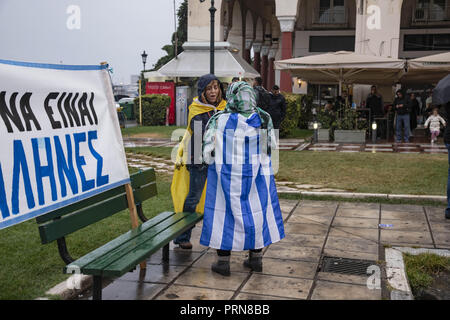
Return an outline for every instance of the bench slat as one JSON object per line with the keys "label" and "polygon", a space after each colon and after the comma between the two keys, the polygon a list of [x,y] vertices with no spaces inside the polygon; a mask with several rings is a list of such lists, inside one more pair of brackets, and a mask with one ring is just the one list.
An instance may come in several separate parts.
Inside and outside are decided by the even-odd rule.
{"label": "bench slat", "polygon": [[170,228],[179,221],[184,219],[190,213],[177,213],[159,224],[141,233],[136,237],[111,250],[103,256],[97,259],[88,265],[86,265],[81,269],[82,273],[93,274],[101,274],[102,270],[119,259],[123,256],[128,254],[134,251],[136,247],[154,237],[160,233]]}
{"label": "bench slat", "polygon": [[41,224],[50,221],[56,218],[61,217],[65,215],[71,214],[87,207],[106,200],[117,196],[121,194],[125,195],[125,191],[124,186],[120,186],[113,189],[106,191],[94,196],[72,204],[62,208],[43,215],[36,217],[37,224]]}
{"label": "bench slat", "polygon": [[134,195],[135,203],[139,204],[148,199],[152,197],[157,195],[157,190],[156,181],[152,183],[147,185],[140,188],[134,190]]}
{"label": "bench slat", "polygon": [[145,242],[139,245],[103,270],[102,275],[108,277],[118,277],[126,273],[140,262],[147,258],[161,248],[167,244],[175,237],[186,231],[196,223],[202,219],[203,215],[198,213],[188,213],[185,219],[183,219],[157,235],[149,239]]}
{"label": "bench slat", "polygon": [[138,172],[130,176],[131,184],[133,188],[134,189],[143,185],[145,185],[149,183],[150,182],[156,181],[156,177],[155,172],[153,168],[150,168],[150,169],[143,171]]}
{"label": "bench slat", "polygon": [[115,198],[107,200],[107,202],[97,204],[84,209],[70,215],[66,215],[64,218],[47,223],[39,226],[39,230],[42,244],[48,243],[92,224],[123,210],[128,208],[127,200],[125,195],[120,195]]}
{"label": "bench slat", "polygon": [[64,269],[64,273],[71,273],[74,271],[80,270],[90,263],[101,257],[109,252],[114,249],[120,246],[124,243],[136,237],[140,234],[146,230],[151,228],[156,225],[157,225],[176,214],[173,212],[164,212],[159,214],[150,220],[145,223],[141,225],[137,228],[129,231],[114,239],[102,246],[94,250],[68,265]]}

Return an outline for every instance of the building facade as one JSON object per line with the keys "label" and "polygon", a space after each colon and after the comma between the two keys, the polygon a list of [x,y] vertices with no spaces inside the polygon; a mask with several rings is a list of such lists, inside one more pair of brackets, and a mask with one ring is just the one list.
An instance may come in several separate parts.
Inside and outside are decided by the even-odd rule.
{"label": "building facade", "polygon": [[[305,92],[306,84],[299,79],[292,79],[287,72],[275,71],[273,61],[334,51],[345,50],[363,54],[396,58],[413,58],[450,51],[450,0],[216,0],[215,41],[227,41],[242,54],[243,58],[253,66],[261,75],[266,89],[278,83],[283,91]],[[210,1],[188,0],[188,41],[210,41]]]}

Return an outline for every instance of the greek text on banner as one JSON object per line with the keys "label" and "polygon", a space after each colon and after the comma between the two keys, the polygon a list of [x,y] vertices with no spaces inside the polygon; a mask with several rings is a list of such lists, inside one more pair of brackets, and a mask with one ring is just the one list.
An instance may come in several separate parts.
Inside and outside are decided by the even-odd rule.
{"label": "greek text on banner", "polygon": [[95,66],[83,66],[49,65],[0,60],[0,138],[1,142],[0,163],[0,229],[22,222],[129,182],[129,176],[107,65]]}

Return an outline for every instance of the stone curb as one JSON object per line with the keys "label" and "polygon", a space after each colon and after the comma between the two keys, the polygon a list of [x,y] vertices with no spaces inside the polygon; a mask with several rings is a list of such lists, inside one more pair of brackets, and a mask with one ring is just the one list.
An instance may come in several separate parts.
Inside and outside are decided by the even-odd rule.
{"label": "stone curb", "polygon": [[[58,296],[63,300],[68,300],[73,299],[88,289],[92,287],[93,280],[92,276],[86,275],[72,275],[66,280],[58,284],[46,292],[47,295],[51,295]],[[38,298],[35,300],[49,300],[46,298]]]}
{"label": "stone curb", "polygon": [[447,200],[446,196],[426,195],[407,195],[389,194],[367,193],[358,193],[342,192],[308,191],[301,191],[299,190],[293,191],[278,192],[280,194],[297,194],[306,195],[325,196],[329,196],[345,198],[358,198],[362,199],[367,198],[376,198],[395,199],[418,200],[429,200],[446,202]]}
{"label": "stone curb", "polygon": [[437,249],[419,248],[399,247],[385,248],[386,268],[386,273],[389,284],[394,290],[391,291],[391,300],[414,300],[414,298],[407,277],[403,257],[403,253],[409,253],[413,255],[417,255],[423,253],[431,253],[446,257],[450,257],[450,250]]}

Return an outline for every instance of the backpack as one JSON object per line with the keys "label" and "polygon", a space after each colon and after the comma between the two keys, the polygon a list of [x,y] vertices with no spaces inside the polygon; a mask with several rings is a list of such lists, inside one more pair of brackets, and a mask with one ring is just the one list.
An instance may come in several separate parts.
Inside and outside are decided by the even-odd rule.
{"label": "backpack", "polygon": [[257,106],[266,111],[269,109],[270,105],[271,96],[269,92],[262,87],[260,86],[256,86],[254,89],[256,93],[257,97],[256,101],[257,105]]}

